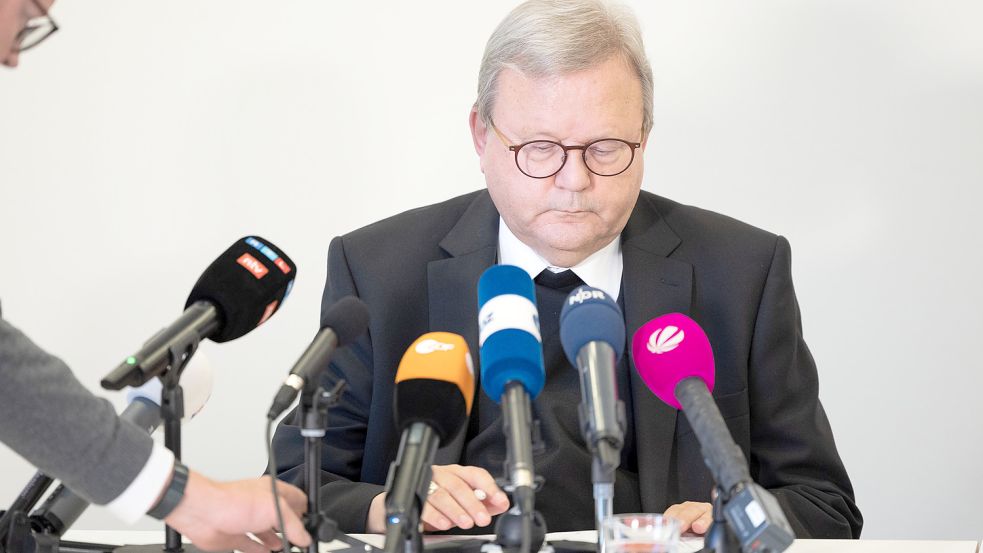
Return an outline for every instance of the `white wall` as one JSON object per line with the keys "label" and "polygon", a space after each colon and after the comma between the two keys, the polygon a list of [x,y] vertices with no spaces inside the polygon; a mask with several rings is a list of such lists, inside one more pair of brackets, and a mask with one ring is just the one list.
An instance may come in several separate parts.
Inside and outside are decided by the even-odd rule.
{"label": "white wall", "polygon": [[[63,29],[40,48],[23,56],[20,70],[0,72],[0,292],[5,317],[66,360],[89,387],[154,331],[176,317],[194,280],[212,258],[242,234],[258,233],[286,249],[300,267],[298,285],[283,311],[256,332],[234,343],[204,346],[218,370],[215,393],[201,417],[186,427],[186,460],[207,474],[228,479],[256,475],[265,464],[262,418],[275,387],[315,332],[329,238],[388,215],[483,186],[466,125],[484,40],[514,2],[406,3],[111,0],[78,3],[62,0],[54,12]],[[656,112],[645,189],[718,211],[790,237],[806,335],[820,367],[821,392],[865,516],[868,538],[980,538],[983,534],[980,415],[981,249],[978,201],[983,197],[983,5],[972,1],[777,0],[748,2],[636,2],[656,76]],[[8,449],[0,448],[0,504],[8,504],[33,470]],[[115,528],[120,524],[103,510],[91,509],[77,528]]]}

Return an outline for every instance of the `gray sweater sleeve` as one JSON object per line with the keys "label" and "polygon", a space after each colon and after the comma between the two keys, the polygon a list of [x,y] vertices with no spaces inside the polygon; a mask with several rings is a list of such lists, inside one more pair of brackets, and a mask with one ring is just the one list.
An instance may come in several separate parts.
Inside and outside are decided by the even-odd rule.
{"label": "gray sweater sleeve", "polygon": [[149,459],[153,445],[151,437],[138,427],[120,419],[109,402],[94,395],[77,380],[65,363],[43,351],[21,332],[0,318],[0,441],[47,474],[60,480],[74,491],[92,503],[104,504],[116,499],[136,477]]}

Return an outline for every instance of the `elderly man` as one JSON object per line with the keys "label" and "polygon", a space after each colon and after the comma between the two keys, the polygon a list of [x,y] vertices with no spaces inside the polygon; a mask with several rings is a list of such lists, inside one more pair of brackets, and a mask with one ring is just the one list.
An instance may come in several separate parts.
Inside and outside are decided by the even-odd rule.
{"label": "elderly man", "polygon": [[[803,340],[791,277],[788,241],[729,218],[642,192],[643,155],[652,125],[653,79],[634,17],[624,9],[589,0],[531,0],[510,13],[489,39],[479,74],[478,97],[470,117],[471,132],[488,188],[393,217],[332,240],[323,307],[348,294],[357,294],[370,306],[372,321],[368,335],[335,360],[329,378],[346,378],[350,387],[324,439],[324,497],[331,514],[348,531],[383,531],[383,484],[400,439],[391,421],[393,378],[402,352],[419,334],[436,329],[460,333],[477,352],[476,284],[483,271],[495,263],[519,265],[535,278],[548,380],[535,405],[546,447],[536,459],[537,472],[547,477],[536,503],[551,531],[593,528],[590,457],[580,434],[577,417],[579,377],[562,353],[558,336],[558,311],[566,294],[582,282],[606,290],[622,304],[629,336],[649,319],[670,312],[688,313],[705,328],[717,357],[715,397],[729,429],[749,460],[752,476],[778,498],[799,538],[858,537],[862,522],[848,477],[836,451],[829,423],[817,398],[817,370]],[[682,520],[683,528],[703,534],[711,521],[710,492],[713,484],[687,420],[653,396],[639,379],[629,358],[618,367],[620,391],[628,410],[626,441],[615,487],[615,512],[665,512]],[[459,440],[440,450],[423,519],[431,531],[485,526],[509,505],[491,476],[500,474],[505,453],[499,406],[482,393]],[[302,458],[297,428],[285,423],[276,436],[282,478],[296,477]]]}
{"label": "elderly man", "polygon": [[[123,520],[136,521],[145,513],[164,520],[204,550],[226,550],[234,548],[245,553],[261,553],[282,548],[280,539],[273,530],[279,525],[269,478],[217,483],[175,460],[170,451],[155,443],[145,431],[119,418],[110,403],[93,395],[78,381],[64,363],[40,349],[30,339],[0,317],[0,441],[92,503],[105,504]],[[16,68],[21,53],[41,43],[58,28],[47,13],[51,0],[0,0],[0,63]],[[306,510],[306,498],[300,490],[280,482],[280,504],[286,533],[295,543],[306,545],[311,542],[299,515]]]}

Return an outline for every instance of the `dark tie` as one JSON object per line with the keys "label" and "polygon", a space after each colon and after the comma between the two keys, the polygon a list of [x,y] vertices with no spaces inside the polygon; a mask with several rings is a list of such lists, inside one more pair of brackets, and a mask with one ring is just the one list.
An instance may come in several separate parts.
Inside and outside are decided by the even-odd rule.
{"label": "dark tie", "polygon": [[536,284],[556,290],[563,289],[572,290],[573,287],[585,284],[573,271],[568,269],[558,273],[555,273],[549,269],[544,269],[535,279]]}

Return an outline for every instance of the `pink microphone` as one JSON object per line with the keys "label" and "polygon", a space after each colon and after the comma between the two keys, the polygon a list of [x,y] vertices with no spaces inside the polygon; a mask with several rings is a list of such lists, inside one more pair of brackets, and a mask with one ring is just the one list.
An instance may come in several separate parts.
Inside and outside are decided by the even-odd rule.
{"label": "pink microphone", "polygon": [[678,409],[684,409],[675,396],[677,384],[685,378],[694,377],[701,379],[710,393],[714,389],[714,361],[712,349],[705,333],[699,325],[685,314],[671,313],[656,318],[643,325],[635,334],[632,341],[632,350],[634,362],[639,375],[654,394],[666,403]]}
{"label": "pink microphone", "polygon": [[700,326],[690,318],[679,312],[658,317],[642,326],[633,336],[632,345],[633,359],[638,373],[654,394],[667,404],[683,411],[700,444],[705,463],[713,476],[718,492],[714,508],[714,527],[727,523],[729,530],[711,530],[706,539],[712,550],[721,551],[724,533],[732,531],[741,544],[741,550],[750,553],[781,552],[788,548],[794,539],[794,534],[777,500],[766,490],[753,481],[743,452],[735,442],[711,394],[714,384],[714,357],[708,338]]}

